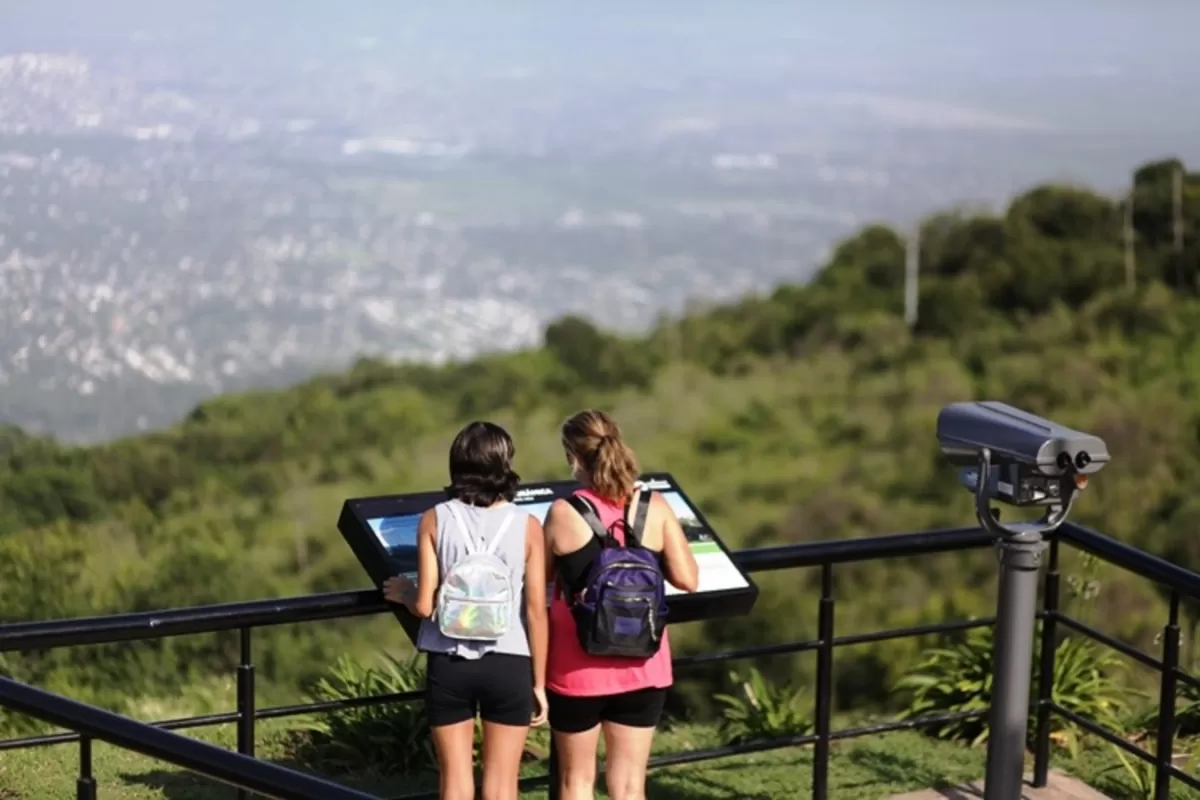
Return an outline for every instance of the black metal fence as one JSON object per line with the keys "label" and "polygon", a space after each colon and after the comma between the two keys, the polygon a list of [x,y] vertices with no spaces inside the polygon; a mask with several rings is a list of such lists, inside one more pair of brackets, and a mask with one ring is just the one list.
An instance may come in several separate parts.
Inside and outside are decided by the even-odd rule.
{"label": "black metal fence", "polygon": [[[1169,800],[1172,779],[1176,779],[1194,789],[1200,789],[1200,781],[1173,764],[1176,723],[1177,690],[1180,682],[1200,690],[1200,680],[1181,669],[1179,663],[1180,626],[1178,622],[1182,597],[1200,598],[1200,575],[1104,535],[1069,522],[1061,527],[1051,542],[1048,564],[1044,580],[1041,639],[1040,684],[1037,689],[1034,784],[1041,786],[1046,783],[1050,760],[1050,718],[1056,714],[1154,767],[1154,800]],[[1155,750],[1150,752],[1114,732],[1059,705],[1051,693],[1056,639],[1059,625],[1108,647],[1159,673],[1160,679]],[[1065,614],[1060,610],[1059,550],[1063,543],[1079,548],[1123,569],[1158,584],[1168,591],[1169,612],[1161,637],[1162,657],[1155,658]]]}
{"label": "black metal fence", "polygon": [[[1200,782],[1172,764],[1177,685],[1181,682],[1200,688],[1200,681],[1179,669],[1179,608],[1181,596],[1200,598],[1200,576],[1079,525],[1067,524],[1052,538],[1045,577],[1040,680],[1036,696],[1035,785],[1046,785],[1050,763],[1051,717],[1054,713],[1156,767],[1155,800],[1167,800],[1172,778],[1199,789]],[[73,732],[0,741],[0,750],[79,743],[78,800],[94,800],[96,789],[92,775],[91,744],[95,738],[146,754],[239,787],[242,797],[248,792],[290,800],[370,797],[344,788],[335,795],[327,782],[254,759],[255,721],[321,713],[368,705],[418,701],[419,691],[325,702],[263,708],[256,706],[252,632],[256,628],[385,613],[389,610],[379,593],[372,590],[89,618],[0,625],[0,652],[25,651],[238,630],[241,642],[236,711],[160,721],[146,725],[7,680],[0,681],[0,706],[52,722]],[[793,653],[815,652],[817,669],[813,733],[655,757],[650,766],[661,767],[810,744],[814,751],[811,797],[826,800],[830,745],[836,741],[981,717],[985,711],[933,715],[836,730],[831,729],[834,651],[839,647],[988,627],[993,618],[965,620],[838,636],[835,625],[835,581],[837,565],[878,559],[911,557],[990,547],[993,537],[978,528],[962,528],[744,550],[733,557],[749,573],[812,567],[820,567],[817,639],[674,658],[676,668]],[[1157,745],[1154,754],[1057,704],[1052,693],[1056,637],[1060,625],[1112,648],[1161,673]],[[1059,608],[1059,550],[1066,542],[1167,588],[1171,613],[1164,629],[1162,659],[1157,659],[1065,615]],[[237,725],[236,754],[189,738],[171,736],[170,731],[226,724]],[[525,788],[549,784],[550,774],[522,780]],[[250,763],[271,768],[251,772]],[[436,797],[436,792],[405,797]]]}

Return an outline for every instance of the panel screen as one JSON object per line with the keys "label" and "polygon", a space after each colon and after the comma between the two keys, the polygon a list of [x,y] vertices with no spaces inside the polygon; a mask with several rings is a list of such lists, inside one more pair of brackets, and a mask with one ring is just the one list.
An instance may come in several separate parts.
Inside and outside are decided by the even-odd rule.
{"label": "panel screen", "polygon": [[[739,569],[722,541],[670,474],[647,474],[641,478],[644,488],[660,493],[676,513],[701,571],[698,592],[686,594],[667,584],[672,623],[749,613],[757,597],[757,588],[749,577]],[[408,573],[414,578],[417,567],[416,530],[422,513],[446,498],[442,491],[351,499],[344,504],[338,527],[376,586],[390,575]],[[580,486],[573,480],[526,484],[518,493],[514,503],[543,521],[554,500],[568,496]],[[415,641],[416,621],[402,607],[397,606],[395,614]]]}

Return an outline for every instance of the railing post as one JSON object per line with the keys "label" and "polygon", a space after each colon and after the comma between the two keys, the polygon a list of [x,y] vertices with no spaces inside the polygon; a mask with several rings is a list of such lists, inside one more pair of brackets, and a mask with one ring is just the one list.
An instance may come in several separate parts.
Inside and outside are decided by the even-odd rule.
{"label": "railing post", "polygon": [[92,769],[92,741],[90,737],[81,736],[79,742],[79,775],[77,779],[77,791],[76,796],[77,800],[96,800],[97,796],[96,784]]}
{"label": "railing post", "polygon": [[1169,620],[1163,631],[1162,654],[1162,672],[1161,676],[1155,771],[1155,800],[1169,800],[1171,780],[1169,769],[1172,765],[1173,748],[1176,723],[1175,712],[1180,629],[1179,622],[1180,596],[1173,590],[1170,596]]}
{"label": "railing post", "polygon": [[1033,778],[1033,786],[1038,788],[1047,786],[1051,752],[1050,729],[1056,650],[1056,627],[1060,596],[1060,575],[1058,567],[1059,553],[1059,542],[1056,536],[1050,540],[1048,569],[1045,576],[1043,592],[1043,615],[1041,631],[1038,700],[1036,715],[1035,759]]}
{"label": "railing post", "polygon": [[[252,657],[252,628],[244,627],[239,629],[240,651],[239,665],[237,669],[237,748],[239,753],[252,757],[255,752],[255,670]],[[238,789],[238,800],[247,800],[249,794],[244,790]]]}
{"label": "railing post", "polygon": [[826,563],[821,566],[821,592],[818,617],[818,637],[820,642],[817,652],[817,664],[815,714],[815,732],[817,737],[814,750],[812,797],[816,800],[827,800],[828,788],[828,769],[832,699],[832,678],[834,638],[834,585],[832,564]]}

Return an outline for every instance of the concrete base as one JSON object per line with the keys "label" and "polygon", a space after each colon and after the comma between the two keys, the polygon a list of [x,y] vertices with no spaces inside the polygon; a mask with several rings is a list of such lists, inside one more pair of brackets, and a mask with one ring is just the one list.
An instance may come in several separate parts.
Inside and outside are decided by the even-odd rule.
{"label": "concrete base", "polygon": [[[1079,780],[1057,771],[1050,771],[1047,787],[1035,788],[1027,784],[1031,776],[1026,775],[1026,783],[1020,800],[1112,800]],[[971,785],[941,789],[929,789],[892,796],[889,800],[979,800],[984,797],[982,781]]]}

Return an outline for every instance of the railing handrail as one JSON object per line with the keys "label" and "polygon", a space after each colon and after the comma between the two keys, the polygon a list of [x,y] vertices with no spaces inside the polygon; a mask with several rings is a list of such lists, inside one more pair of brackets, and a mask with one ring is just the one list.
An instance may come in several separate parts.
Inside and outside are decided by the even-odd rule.
{"label": "railing handrail", "polygon": [[279,800],[380,800],[377,796],[364,793],[319,777],[296,771],[156,727],[7,678],[0,677],[0,706],[76,731],[85,736],[154,758],[236,787]]}
{"label": "railing handrail", "polygon": [[971,526],[864,537],[847,538],[734,551],[732,555],[735,562],[745,571],[754,572],[822,566],[861,561],[908,557],[984,547],[994,542],[995,537],[978,526]]}
{"label": "railing handrail", "polygon": [[[0,652],[49,649],[58,647],[102,644],[235,630],[384,613],[391,609],[378,590],[365,589],[181,608],[89,617],[0,624]],[[736,563],[747,572],[770,571],[887,558],[916,556],[987,546],[995,537],[978,527],[954,528],[812,542],[734,551],[731,555]]]}
{"label": "railing handrail", "polygon": [[1135,574],[1192,598],[1200,600],[1200,575],[1164,559],[1146,552],[1114,538],[1074,523],[1066,522],[1059,529],[1057,535],[1079,548]]}
{"label": "railing handrail", "polygon": [[146,640],[182,635],[213,633],[257,627],[377,614],[390,609],[378,590],[349,590],[338,592],[119,614],[3,624],[0,628],[0,652],[46,649],[58,647]]}

